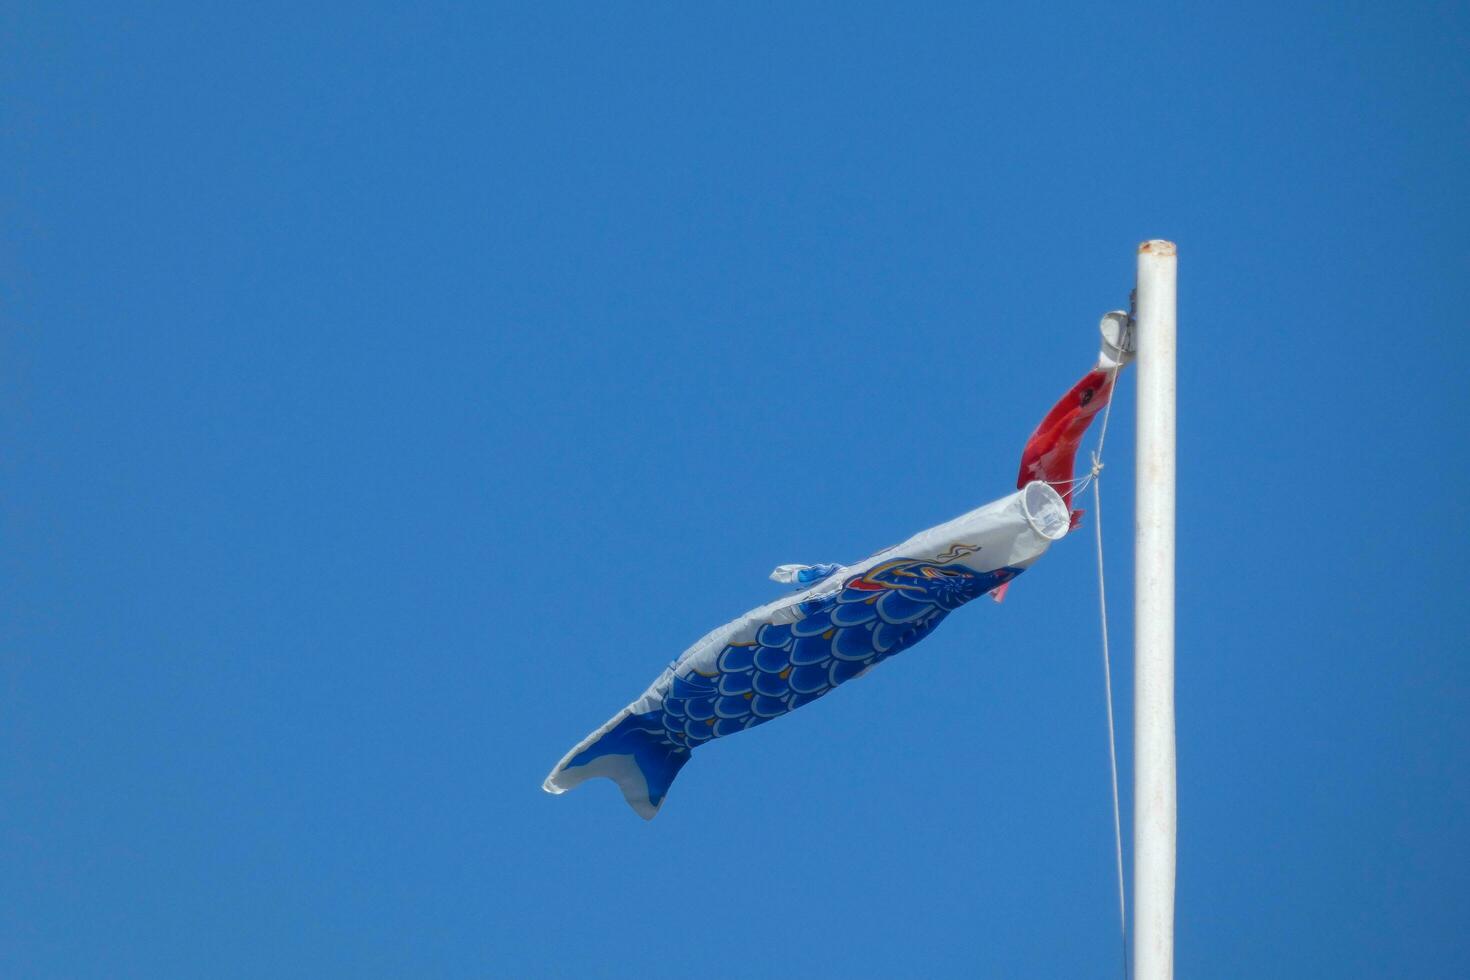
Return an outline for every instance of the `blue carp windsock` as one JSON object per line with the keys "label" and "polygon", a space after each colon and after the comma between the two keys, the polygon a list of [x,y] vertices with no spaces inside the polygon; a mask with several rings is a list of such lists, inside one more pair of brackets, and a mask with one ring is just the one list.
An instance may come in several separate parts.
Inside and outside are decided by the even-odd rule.
{"label": "blue carp windsock", "polygon": [[1117,346],[1106,343],[1099,365],[1066,394],[1026,445],[1020,490],[926,531],[854,565],[782,565],[771,574],[774,580],[798,585],[800,591],[757,608],[705,635],[664,671],[643,694],[570,750],[547,776],[542,788],[557,795],[593,777],[606,777],[617,783],[630,807],[649,820],[657,813],[675,777],[699,745],[767,723],[811,702],[925,638],[953,611],[981,595],[998,594],[1069,531],[1072,458],[1087,422],[1107,402],[1120,358]]}

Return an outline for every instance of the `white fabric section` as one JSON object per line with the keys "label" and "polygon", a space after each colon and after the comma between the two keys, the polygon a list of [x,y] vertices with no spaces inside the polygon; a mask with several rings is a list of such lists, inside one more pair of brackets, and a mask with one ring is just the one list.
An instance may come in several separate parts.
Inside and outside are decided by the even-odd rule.
{"label": "white fabric section", "polygon": [[1123,311],[1112,311],[1102,316],[1099,326],[1102,338],[1098,364],[1103,370],[1116,370],[1133,359],[1135,351],[1135,344],[1129,314]]}

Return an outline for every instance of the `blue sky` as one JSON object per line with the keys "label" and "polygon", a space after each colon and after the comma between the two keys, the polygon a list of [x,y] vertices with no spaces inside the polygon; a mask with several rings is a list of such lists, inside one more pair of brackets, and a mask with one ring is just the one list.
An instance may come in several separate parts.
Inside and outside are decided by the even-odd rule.
{"label": "blue sky", "polygon": [[[12,977],[221,976],[1118,976],[1118,946],[1093,557],[1087,536],[1063,541],[996,606],[978,603],[871,676],[777,723],[700,750],[654,822],[639,821],[604,781],[554,799],[538,789],[551,764],[708,629],[777,594],[764,575],[782,561],[849,561],[1008,491],[1031,426],[1093,358],[1097,314],[1126,302],[1138,240],[1168,236],[1181,245],[1178,973],[1187,977],[1470,976],[1470,719],[1463,561],[1470,272],[1470,19],[1463,5],[979,6],[746,5],[737,12],[664,5],[254,5],[238,10],[53,3],[8,8],[0,47],[0,972]],[[1125,788],[1129,768],[1132,377],[1116,401],[1104,484]]]}

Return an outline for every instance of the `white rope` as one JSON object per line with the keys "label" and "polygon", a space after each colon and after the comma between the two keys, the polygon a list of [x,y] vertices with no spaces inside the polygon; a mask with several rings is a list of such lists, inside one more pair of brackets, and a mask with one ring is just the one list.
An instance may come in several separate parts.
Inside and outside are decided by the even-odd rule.
{"label": "white rope", "polygon": [[1105,686],[1113,817],[1115,833],[1115,850],[1124,980],[1129,976],[1127,936],[1126,907],[1114,718],[1103,553],[1103,543],[1100,492],[1100,477],[1103,467],[1101,459],[1112,403],[1111,388],[1116,379],[1120,364],[1113,369],[1110,381],[1110,398],[1104,410],[1097,447],[1091,455],[1092,465],[1091,474],[1078,487],[1079,492],[1090,481],[1093,494],[1099,606]]}

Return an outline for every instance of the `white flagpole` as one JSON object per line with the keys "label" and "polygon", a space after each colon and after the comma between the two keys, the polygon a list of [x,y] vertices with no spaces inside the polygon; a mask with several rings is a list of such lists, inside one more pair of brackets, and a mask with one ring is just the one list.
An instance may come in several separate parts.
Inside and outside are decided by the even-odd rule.
{"label": "white flagpole", "polygon": [[1174,656],[1176,328],[1176,246],[1171,242],[1155,240],[1140,244],[1137,257],[1136,358],[1138,376],[1135,561],[1134,831],[1134,906],[1133,959],[1135,980],[1166,980],[1172,978],[1176,857],[1176,763],[1174,689]]}

